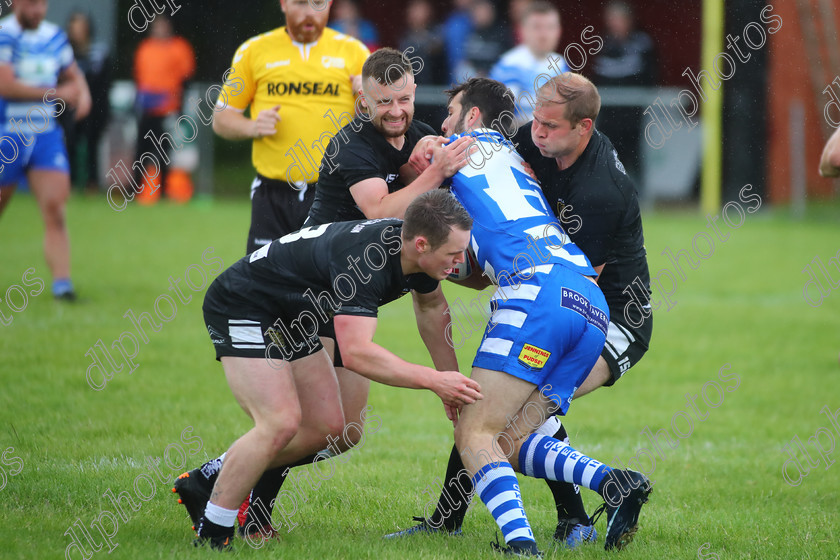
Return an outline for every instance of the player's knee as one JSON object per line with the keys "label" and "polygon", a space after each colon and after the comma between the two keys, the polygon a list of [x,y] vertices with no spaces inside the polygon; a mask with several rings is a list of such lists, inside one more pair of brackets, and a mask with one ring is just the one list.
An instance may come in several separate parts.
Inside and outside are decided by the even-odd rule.
{"label": "player's knee", "polygon": [[66,199],[62,199],[58,197],[52,197],[43,204],[43,209],[44,219],[47,225],[58,228],[64,228],[65,224],[65,207]]}
{"label": "player's knee", "polygon": [[276,453],[283,449],[288,443],[298,432],[301,426],[302,416],[301,412],[298,407],[296,410],[290,410],[276,414],[262,422],[261,431],[263,432],[267,445],[272,453]]}
{"label": "player's knee", "polygon": [[[345,430],[345,420],[343,415],[338,411],[335,413],[328,414],[325,419],[323,431],[324,433],[324,437],[329,436],[336,438],[342,437],[342,435]],[[351,446],[355,445],[358,441],[357,438],[355,442],[350,443]],[[351,433],[355,433],[352,430]]]}
{"label": "player's knee", "polygon": [[457,449],[461,452],[469,446],[469,437],[470,435],[467,429],[466,430],[463,423],[459,422],[454,431],[454,438],[455,444]]}

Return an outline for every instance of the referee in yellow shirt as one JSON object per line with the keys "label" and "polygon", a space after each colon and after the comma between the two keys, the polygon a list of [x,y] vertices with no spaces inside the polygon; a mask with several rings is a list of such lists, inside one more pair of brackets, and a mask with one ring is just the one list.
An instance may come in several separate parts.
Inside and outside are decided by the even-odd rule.
{"label": "referee in yellow shirt", "polygon": [[[231,78],[227,80],[219,101],[225,100],[226,106],[214,114],[213,129],[219,136],[229,140],[253,139],[252,161],[257,173],[251,187],[252,213],[246,253],[301,227],[312,203],[323,153],[333,135],[355,115],[355,94],[361,87],[361,68],[370,52],[359,40],[326,28],[331,0],[279,0],[285,16],[286,25],[247,40],[237,50],[233,59]],[[250,105],[250,118],[243,114]]]}

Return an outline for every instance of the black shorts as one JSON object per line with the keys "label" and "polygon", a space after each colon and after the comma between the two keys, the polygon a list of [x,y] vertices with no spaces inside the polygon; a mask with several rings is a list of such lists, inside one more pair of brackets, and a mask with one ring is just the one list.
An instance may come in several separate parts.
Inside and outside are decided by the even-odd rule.
{"label": "black shorts", "polygon": [[[652,314],[645,318],[641,315],[641,311],[635,306],[627,307],[628,319],[624,315],[625,309],[610,306],[610,322],[608,327],[607,338],[601,355],[608,364],[610,371],[610,378],[604,386],[611,386],[628,370],[639,362],[648,349],[652,334],[653,322]],[[639,325],[635,327],[631,323]]]}
{"label": "black shorts", "polygon": [[[287,326],[292,323],[288,317],[271,317],[252,310],[244,311],[235,318],[203,308],[204,318],[209,335],[216,351],[217,361],[223,356],[270,359],[269,363],[278,368],[281,360],[290,362],[313,354],[323,348],[317,335],[306,339],[294,339],[295,334],[290,334]],[[279,329],[278,324],[285,325]]]}
{"label": "black shorts", "polygon": [[318,334],[320,337],[331,338],[334,342],[334,352],[333,365],[336,367],[343,367],[343,362],[338,344],[337,342],[334,325],[334,317],[331,317],[329,321],[323,324],[319,327]]}
{"label": "black shorts", "polygon": [[270,179],[258,174],[251,186],[251,221],[246,250],[247,255],[273,240],[300,229],[307,216],[315,196],[315,184],[309,184],[299,189],[284,180]]}

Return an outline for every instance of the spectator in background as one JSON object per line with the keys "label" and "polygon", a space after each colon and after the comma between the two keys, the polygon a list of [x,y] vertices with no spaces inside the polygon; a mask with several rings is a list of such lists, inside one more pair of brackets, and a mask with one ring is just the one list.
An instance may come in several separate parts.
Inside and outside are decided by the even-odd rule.
{"label": "spectator in background", "polygon": [[[150,26],[150,36],[141,42],[135,54],[134,75],[137,91],[136,103],[139,114],[139,118],[136,161],[140,161],[140,156],[146,152],[158,154],[153,137],[158,138],[164,131],[165,122],[168,117],[177,117],[180,113],[185,82],[193,76],[195,69],[195,57],[192,47],[184,38],[174,35],[172,24],[166,14],[158,14]],[[168,158],[158,157],[162,167],[155,172],[147,168],[148,180],[139,172],[137,178],[138,186],[146,182],[151,186],[138,195],[139,202],[155,202],[161,193],[166,193],[166,174],[168,167]]]}
{"label": "spectator in background", "polygon": [[490,78],[500,81],[510,88],[515,97],[517,109],[517,124],[521,125],[532,120],[535,103],[535,89],[545,83],[545,78],[535,85],[539,74],[546,74],[551,77],[569,70],[563,57],[555,51],[560,41],[562,29],[559,10],[553,5],[547,2],[538,0],[525,7],[519,27],[522,35],[523,43],[505,53],[490,71]]}
{"label": "spectator in background", "polygon": [[466,40],[473,28],[469,10],[474,0],[454,0],[454,9],[444,22],[442,27],[445,49],[445,54],[450,83],[459,83],[456,73],[465,56],[465,46]]}
{"label": "spectator in background", "polygon": [[491,0],[473,0],[470,9],[470,18],[472,25],[472,31],[467,35],[464,45],[464,58],[456,68],[455,76],[457,82],[465,81],[472,77],[488,77],[491,67],[511,45],[509,28],[497,19],[496,7]]}
{"label": "spectator in background", "polygon": [[517,44],[524,42],[521,30],[521,25],[526,9],[532,4],[534,0],[511,0],[508,9],[508,21],[513,24],[512,34],[514,43]]}
{"label": "spectator in background", "polygon": [[[77,63],[84,74],[90,90],[92,101],[92,107],[88,117],[76,122],[74,118],[75,111],[66,111],[62,116],[67,138],[67,145],[71,171],[71,181],[76,185],[84,176],[89,194],[99,192],[99,141],[107,126],[110,114],[109,94],[111,83],[111,63],[107,46],[103,43],[93,41],[92,23],[88,15],[77,11],[69,17],[67,25],[67,34]],[[80,164],[77,152],[81,143],[85,146],[85,174],[79,174]]]}
{"label": "spectator in background", "polygon": [[358,39],[372,52],[379,48],[379,39],[378,32],[373,23],[368,20],[362,18],[361,12],[357,0],[337,0],[333,8],[333,13],[334,19],[330,26],[337,31]]}
{"label": "spectator in background", "polygon": [[440,30],[434,28],[434,16],[433,7],[429,0],[410,0],[406,8],[406,28],[399,43],[399,50],[405,53],[410,48],[414,50],[407,55],[410,59],[419,56],[423,62],[423,67],[419,72],[415,64],[415,83],[423,85],[430,84],[441,84],[447,82],[447,74],[442,71],[444,67],[443,58],[443,41]]}
{"label": "spectator in background", "polygon": [[[613,1],[608,4],[604,14],[607,31],[603,48],[594,59],[594,70],[593,81],[598,86],[651,86],[656,84],[656,62],[653,41],[646,33],[635,29],[634,17],[629,5],[621,1]],[[596,126],[611,139],[628,172],[639,184],[640,161],[639,152],[643,108],[636,106],[607,106],[602,108]]]}

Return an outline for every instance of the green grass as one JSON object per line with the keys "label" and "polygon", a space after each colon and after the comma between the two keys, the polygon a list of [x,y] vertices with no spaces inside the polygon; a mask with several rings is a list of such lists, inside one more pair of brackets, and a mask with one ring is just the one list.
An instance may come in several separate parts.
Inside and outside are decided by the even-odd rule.
{"label": "green grass", "polygon": [[[48,287],[0,330],[0,450],[15,448],[5,455],[5,486],[0,492],[0,558],[62,558],[70,539],[64,534],[77,518],[88,527],[103,509],[112,509],[102,493],[140,492],[151,492],[142,477],[147,458],[170,458],[158,467],[168,482],[155,481],[155,494],[118,527],[112,558],[199,558],[210,554],[192,549],[188,518],[168,489],[185,461],[177,452],[183,448],[191,467],[223,450],[250,425],[229,392],[205,331],[200,310],[203,291],[193,292],[189,304],[178,303],[177,315],[141,344],[134,373],[119,372],[98,392],[85,381],[89,348],[100,339],[108,345],[131,326],[125,311],[153,312],[156,297],[168,293],[169,277],[182,278],[191,264],[207,270],[200,256],[210,246],[227,267],[242,255],[249,216],[245,200],[189,206],[162,205],[114,213],[102,199],[73,198],[68,213],[73,246],[74,280],[83,301],[71,306],[52,301],[42,250],[42,224],[31,198],[19,195],[0,221],[0,298],[31,266]],[[840,409],[840,288],[829,293],[819,308],[803,301],[804,267],[818,254],[824,263],[840,249],[836,205],[814,212],[810,221],[792,222],[784,211],[755,213],[694,270],[687,268],[674,296],[676,307],[657,311],[651,352],[617,385],[576,401],[567,420],[574,446],[599,459],[629,461],[640,447],[651,447],[640,431],[668,429],[676,412],[687,409],[685,393],[696,393],[728,363],[741,382],[716,409],[697,402],[708,417],[655,464],[655,490],[643,512],[637,540],[620,555],[625,559],[720,558],[837,558],[840,547],[840,466],[814,468],[797,488],[782,480],[783,448],[796,434],[804,442],[820,427],[832,428],[820,408]],[[423,491],[443,474],[452,439],[440,402],[433,394],[374,385],[369,402],[382,425],[347,462],[336,461],[335,475],[310,494],[292,519],[299,526],[259,552],[239,543],[240,556],[259,558],[487,558],[496,527],[483,506],[477,503],[466,519],[464,538],[421,537],[401,542],[381,541],[381,534],[409,525],[411,515],[420,515],[431,497]],[[659,253],[666,248],[691,250],[691,240],[706,224],[693,213],[654,213],[646,216],[646,236],[652,274],[671,264]],[[429,363],[406,298],[382,309],[379,342],[409,360]],[[550,558],[572,555],[552,547],[553,505],[543,482],[523,478],[523,496],[537,540]],[[573,553],[576,558],[604,558],[602,535],[598,544]],[[479,340],[475,335],[458,353],[465,372]],[[182,431],[191,426],[199,439],[181,443]],[[448,283],[449,300],[470,293]],[[15,455],[23,461],[23,471],[10,477]],[[584,489],[590,511],[599,501]]]}

